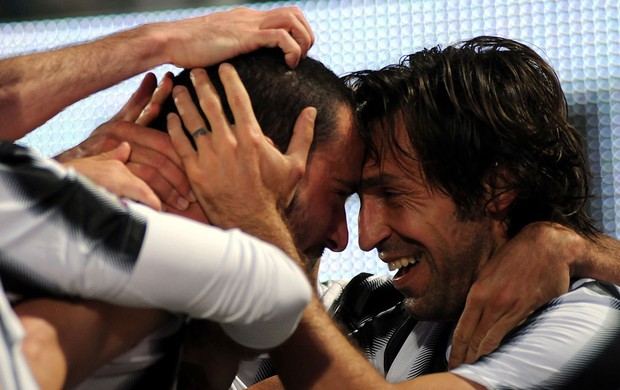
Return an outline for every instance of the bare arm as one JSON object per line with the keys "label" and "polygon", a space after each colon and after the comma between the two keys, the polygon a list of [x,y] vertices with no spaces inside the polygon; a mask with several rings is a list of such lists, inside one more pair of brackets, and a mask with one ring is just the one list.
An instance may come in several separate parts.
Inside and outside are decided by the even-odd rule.
{"label": "bare arm", "polygon": [[[181,67],[205,66],[221,62],[226,59],[264,46],[281,47],[286,54],[287,63],[293,68],[311,46],[314,40],[310,27],[298,8],[289,7],[268,11],[257,11],[246,9],[237,9],[179,21],[148,24],[88,43],[52,51],[15,57],[0,61],[0,134],[2,139],[15,140],[44,123],[65,107],[95,92],[159,65],[169,63]],[[43,96],[54,97],[47,100]]]}
{"label": "bare arm", "polygon": [[571,268],[571,275],[576,276],[589,277],[597,279],[609,281],[620,286],[620,241],[612,237],[606,235],[602,235],[593,240],[585,240],[585,253],[583,257],[575,259],[570,266]]}
{"label": "bare arm", "polygon": [[14,309],[25,327],[26,335],[23,344],[24,353],[35,377],[43,390],[75,386],[84,380],[96,369],[137,344],[144,337],[165,323],[171,317],[167,313],[157,310],[124,308],[94,301],[84,301],[70,302],[47,299],[39,299],[18,304]]}
{"label": "bare arm", "polygon": [[[398,384],[389,384],[346,339],[325,312],[316,297],[307,308],[295,333],[281,346],[272,351],[271,356],[285,388],[298,389],[409,389],[481,389],[481,387],[451,373],[435,374],[418,378]],[[260,385],[255,389],[267,389],[276,388],[277,381],[272,380],[264,385]]]}

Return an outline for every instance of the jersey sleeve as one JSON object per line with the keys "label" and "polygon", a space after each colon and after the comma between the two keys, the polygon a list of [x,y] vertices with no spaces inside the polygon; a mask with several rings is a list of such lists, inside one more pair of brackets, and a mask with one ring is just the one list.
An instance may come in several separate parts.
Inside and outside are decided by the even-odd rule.
{"label": "jersey sleeve", "polygon": [[530,319],[494,352],[469,365],[462,365],[451,372],[482,385],[489,389],[520,388],[582,388],[615,389],[620,388],[620,375],[617,369],[617,362],[620,355],[620,301],[614,297],[591,288],[593,281],[554,300]]}
{"label": "jersey sleeve", "polygon": [[86,180],[52,161],[40,158],[27,149],[0,142],[0,248],[0,275],[9,293],[30,296],[73,296],[100,300],[125,306],[150,307],[184,313],[196,318],[206,318],[222,323],[226,331],[235,341],[252,348],[269,348],[282,342],[292,333],[311,294],[309,282],[300,268],[278,248],[237,230],[224,230],[179,217],[154,211],[145,206],[122,200],[94,186]]}

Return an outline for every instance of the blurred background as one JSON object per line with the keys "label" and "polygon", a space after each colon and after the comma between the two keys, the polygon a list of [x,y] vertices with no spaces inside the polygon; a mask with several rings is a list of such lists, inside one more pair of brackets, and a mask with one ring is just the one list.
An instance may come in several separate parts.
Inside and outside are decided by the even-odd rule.
{"label": "blurred background", "polygon": [[[0,0],[0,58],[87,40],[147,22],[185,18],[231,8],[240,4],[262,9],[294,4],[302,9],[314,30],[317,41],[309,54],[323,62],[339,75],[355,70],[376,68],[398,61],[402,55],[439,44],[446,45],[478,35],[499,35],[521,41],[536,49],[556,69],[567,97],[572,121],[583,134],[593,176],[593,196],[590,206],[591,213],[606,233],[620,237],[620,2],[616,0],[326,0],[251,3],[247,2],[182,0],[174,1],[152,0]],[[43,126],[20,141],[51,157],[78,143],[100,124],[115,114],[139,83],[140,75],[73,105]],[[376,253],[362,253],[357,246],[357,214],[359,200],[353,196],[347,204],[350,232],[350,245],[344,253],[325,253],[320,274],[321,279],[345,278],[363,271],[387,274],[386,266],[376,260]],[[165,66],[153,70],[159,77],[168,70],[179,71]]]}

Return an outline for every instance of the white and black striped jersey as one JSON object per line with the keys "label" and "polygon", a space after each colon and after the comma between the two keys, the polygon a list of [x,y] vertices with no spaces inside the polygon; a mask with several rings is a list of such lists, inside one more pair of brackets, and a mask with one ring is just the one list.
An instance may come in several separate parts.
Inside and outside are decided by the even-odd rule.
{"label": "white and black striped jersey", "polygon": [[[472,364],[459,366],[451,372],[492,389],[620,389],[620,371],[616,368],[620,358],[620,289],[615,285],[582,278],[571,285],[571,291],[551,301],[535,313],[522,325],[507,336],[497,350]],[[329,303],[336,319],[348,331],[352,341],[359,346],[375,369],[391,383],[398,383],[431,373],[446,372],[454,324],[416,320],[406,313],[401,303],[402,297],[393,286],[389,277],[359,274],[343,289],[341,284],[335,286],[341,296]],[[269,362],[261,361],[254,375],[246,370],[240,372],[232,389],[239,390],[275,373]],[[252,366],[248,363],[241,368]]]}
{"label": "white and black striped jersey", "polygon": [[224,230],[153,210],[145,206],[118,198],[96,187],[79,175],[50,160],[41,158],[28,149],[0,141],[0,277],[10,298],[45,296],[68,296],[96,299],[127,306],[160,308],[222,323],[225,332],[240,344],[253,348],[270,348],[285,340],[293,331],[311,295],[310,286],[302,270],[278,248],[234,229]]}

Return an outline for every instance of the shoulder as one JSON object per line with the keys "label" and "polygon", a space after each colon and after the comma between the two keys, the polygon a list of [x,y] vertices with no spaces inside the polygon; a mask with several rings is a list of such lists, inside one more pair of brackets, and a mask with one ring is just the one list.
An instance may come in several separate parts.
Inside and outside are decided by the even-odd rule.
{"label": "shoulder", "polygon": [[533,388],[549,386],[553,387],[580,384],[586,387],[609,388],[620,388],[620,373],[615,367],[620,351],[620,296],[618,287],[604,282],[588,279],[573,281],[569,292],[551,301],[535,313],[521,326],[503,340],[501,346],[494,352],[482,358],[475,363],[457,368],[452,372],[491,388],[500,387]]}

